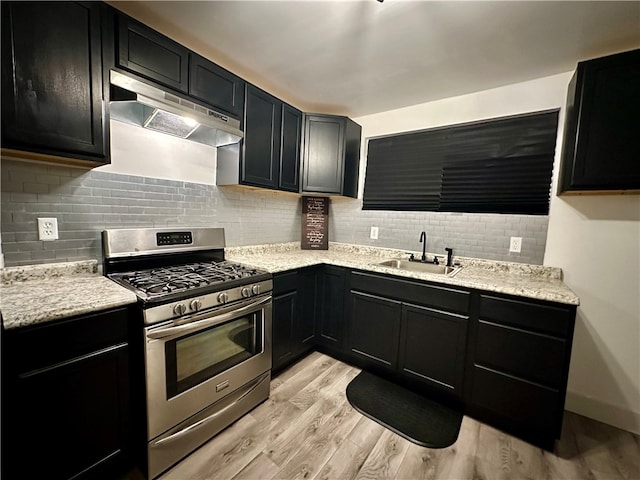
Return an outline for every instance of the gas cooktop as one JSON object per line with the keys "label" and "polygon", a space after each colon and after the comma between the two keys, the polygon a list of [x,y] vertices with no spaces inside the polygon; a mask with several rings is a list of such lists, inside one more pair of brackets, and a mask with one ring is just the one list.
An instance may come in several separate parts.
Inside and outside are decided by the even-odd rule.
{"label": "gas cooktop", "polygon": [[138,296],[147,299],[157,298],[172,294],[178,294],[182,293],[189,294],[195,289],[200,290],[205,289],[214,291],[220,288],[225,288],[255,280],[263,276],[269,276],[268,272],[252,267],[229,261],[205,261],[200,262],[108,274],[111,279],[135,291]]}

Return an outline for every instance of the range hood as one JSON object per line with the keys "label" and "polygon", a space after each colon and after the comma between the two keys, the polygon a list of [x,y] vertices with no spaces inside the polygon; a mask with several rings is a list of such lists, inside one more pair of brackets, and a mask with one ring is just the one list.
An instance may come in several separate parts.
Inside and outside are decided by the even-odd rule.
{"label": "range hood", "polygon": [[111,93],[110,114],[111,119],[161,132],[214,147],[236,144],[243,138],[243,133],[240,129],[240,121],[215,111],[189,101],[119,72],[110,70]]}

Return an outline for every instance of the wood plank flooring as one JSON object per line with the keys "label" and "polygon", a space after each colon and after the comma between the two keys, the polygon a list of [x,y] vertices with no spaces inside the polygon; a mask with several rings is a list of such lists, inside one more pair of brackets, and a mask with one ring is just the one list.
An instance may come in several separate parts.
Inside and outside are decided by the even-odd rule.
{"label": "wood plank flooring", "polygon": [[272,379],[270,399],[222,432],[163,475],[160,480],[270,480],[316,479],[320,480],[453,479],[493,480],[498,479],[621,479],[640,480],[640,440],[638,436],[569,412],[565,413],[562,439],[558,441],[554,453],[547,452],[468,417],[464,417],[459,437],[455,444],[446,449],[430,449],[417,446],[358,413],[349,404],[345,395],[345,387],[358,374],[359,370],[316,351]]}

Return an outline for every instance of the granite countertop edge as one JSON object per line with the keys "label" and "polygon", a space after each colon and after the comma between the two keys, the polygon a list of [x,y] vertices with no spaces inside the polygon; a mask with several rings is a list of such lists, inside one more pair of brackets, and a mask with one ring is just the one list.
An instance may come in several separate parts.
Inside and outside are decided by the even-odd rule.
{"label": "granite countertop edge", "polygon": [[[407,253],[419,253],[402,250],[355,245],[331,242],[328,250],[301,250],[299,241],[286,243],[225,248],[226,259],[260,268],[272,273],[276,273],[323,264],[420,280],[446,285],[470,288],[577,306],[580,302],[576,294],[562,282],[562,272],[560,268],[456,257],[464,267],[456,276],[450,277],[428,273],[400,270],[377,265],[381,260],[393,258],[407,258]],[[33,325],[136,303],[137,298],[134,293],[100,274],[97,260],[8,267],[0,270],[0,310],[5,330]]]}
{"label": "granite countertop edge", "polygon": [[96,260],[3,268],[0,274],[0,311],[2,315],[2,323],[5,330],[30,326],[123,306],[135,303],[138,299],[134,293],[99,274]]}
{"label": "granite countertop edge", "polygon": [[562,280],[561,268],[553,267],[476,259],[464,257],[454,257],[463,267],[461,271],[453,277],[422,272],[400,270],[376,265],[380,261],[393,258],[408,258],[408,254],[417,252],[409,252],[402,250],[335,243],[330,243],[328,250],[301,250],[298,242],[284,244],[251,246],[243,247],[226,247],[225,254],[227,259],[261,268],[271,273],[277,273],[295,269],[324,264],[432,282],[446,285],[463,287],[577,306],[580,302],[578,297]]}

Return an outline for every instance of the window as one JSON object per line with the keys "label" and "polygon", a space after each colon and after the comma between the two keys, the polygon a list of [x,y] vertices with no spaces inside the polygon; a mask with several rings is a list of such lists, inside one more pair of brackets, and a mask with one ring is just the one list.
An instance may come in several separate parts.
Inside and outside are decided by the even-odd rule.
{"label": "window", "polygon": [[559,110],[548,111],[437,128],[369,140],[363,204],[363,210],[430,211],[525,214],[548,215]]}

